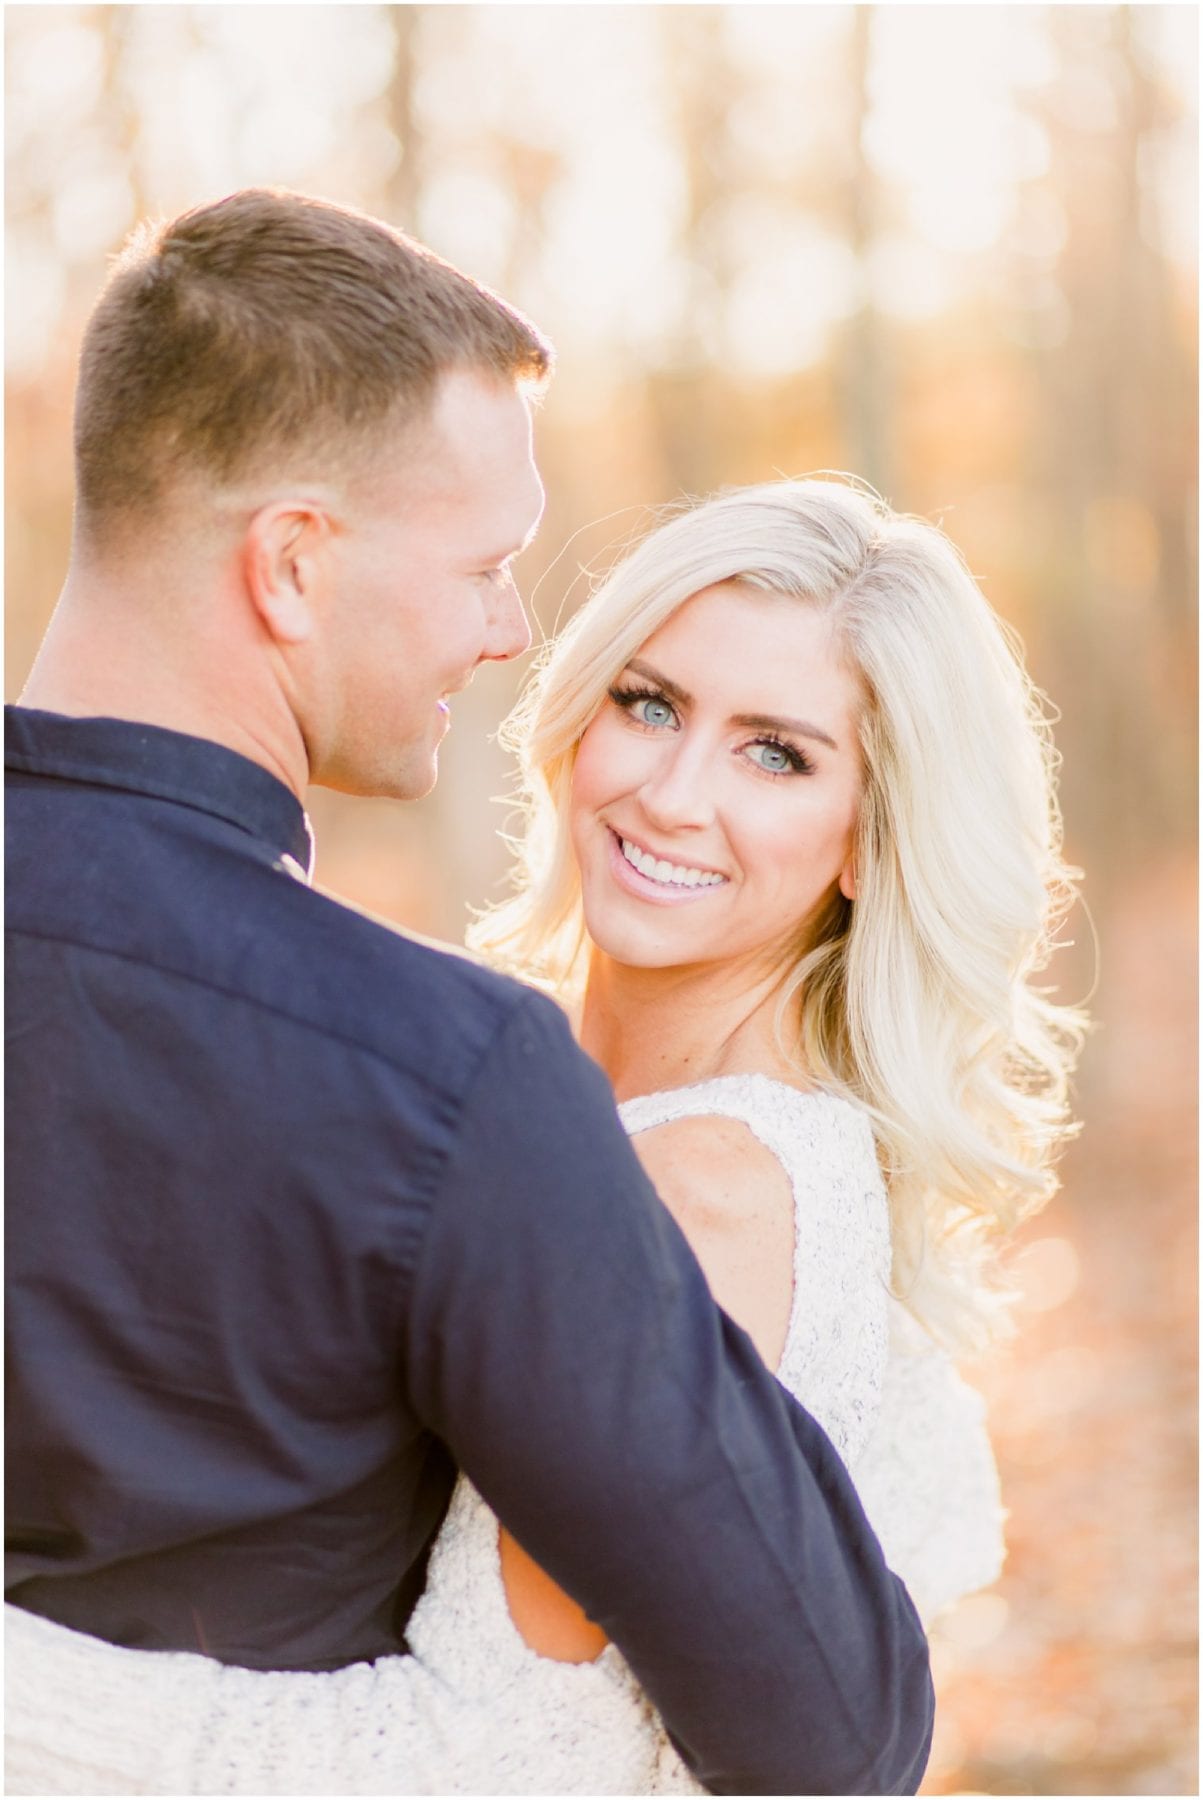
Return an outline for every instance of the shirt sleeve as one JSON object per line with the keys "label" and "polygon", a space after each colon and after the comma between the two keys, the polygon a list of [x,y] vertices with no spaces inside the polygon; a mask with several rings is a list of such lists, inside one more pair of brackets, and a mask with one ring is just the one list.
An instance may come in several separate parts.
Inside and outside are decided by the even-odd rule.
{"label": "shirt sleeve", "polygon": [[558,1010],[536,995],[525,996],[479,1069],[428,1222],[408,1307],[410,1399],[515,1537],[623,1650],[697,1779],[716,1794],[913,1794],[927,1762],[933,1707],[926,1642],[904,1587],[888,1570],[845,1469],[821,1430],[768,1373],[747,1336],[716,1307],[686,1241],[650,1186],[619,1124],[604,1076],[576,1047]]}

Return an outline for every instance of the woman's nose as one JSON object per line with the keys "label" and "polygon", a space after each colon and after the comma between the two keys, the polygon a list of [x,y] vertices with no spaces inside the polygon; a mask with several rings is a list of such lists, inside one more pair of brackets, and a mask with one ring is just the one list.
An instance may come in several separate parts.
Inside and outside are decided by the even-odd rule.
{"label": "woman's nose", "polygon": [[649,822],[664,830],[699,829],[711,824],[715,814],[714,773],[711,761],[701,745],[678,739],[661,745],[661,754],[640,791],[640,800]]}

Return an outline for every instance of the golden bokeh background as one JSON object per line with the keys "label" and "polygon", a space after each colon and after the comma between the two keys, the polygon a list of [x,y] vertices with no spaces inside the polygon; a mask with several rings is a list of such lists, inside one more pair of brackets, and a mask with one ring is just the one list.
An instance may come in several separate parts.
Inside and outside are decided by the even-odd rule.
{"label": "golden bokeh background", "polygon": [[[1013,1265],[1025,1297],[1017,1342],[973,1373],[988,1394],[1011,1518],[1008,1569],[995,1591],[966,1602],[935,1633],[940,1720],[924,1793],[1195,1793],[1195,1187],[1196,9],[1192,6],[498,6],[11,6],[7,8],[7,698],[18,695],[65,571],[71,529],[70,408],[79,336],[110,256],[138,217],[173,212],[253,182],[296,187],[373,211],[412,232],[525,308],[556,343],[560,365],[537,424],[549,511],[518,571],[544,632],[579,601],[594,570],[664,504],[726,485],[836,468],[866,476],[896,507],[941,521],[1026,645],[1033,675],[1057,702],[1069,855],[1087,870],[1086,897],[1054,973],[1064,998],[1092,997],[1098,1024],[1078,1083],[1085,1133],[1065,1161],[1065,1193],[1024,1235]],[[313,794],[320,881],[402,924],[458,942],[469,907],[503,891],[506,759],[489,737],[518,690],[521,669],[491,667],[457,700],[436,793],[414,806]]]}

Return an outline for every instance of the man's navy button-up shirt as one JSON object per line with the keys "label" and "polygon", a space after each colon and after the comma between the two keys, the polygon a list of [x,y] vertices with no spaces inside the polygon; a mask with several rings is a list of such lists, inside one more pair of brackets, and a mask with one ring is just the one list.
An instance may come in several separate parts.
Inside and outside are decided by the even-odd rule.
{"label": "man's navy button-up shirt", "polygon": [[699,1268],[626,1143],[607,1086],[550,1002],[457,956],[414,943],[309,888],[309,829],[298,800],[261,767],[218,745],[149,726],[10,709],[7,720],[8,1598],[71,1627],[129,1646],[194,1649],[246,1667],[324,1669],[398,1650],[458,1463],[513,1532],[624,1649],[703,1782],[724,1792],[912,1792],[922,1772],[932,1707],[923,1639],[903,1589],[888,1572],[836,1454],[711,1301]]}

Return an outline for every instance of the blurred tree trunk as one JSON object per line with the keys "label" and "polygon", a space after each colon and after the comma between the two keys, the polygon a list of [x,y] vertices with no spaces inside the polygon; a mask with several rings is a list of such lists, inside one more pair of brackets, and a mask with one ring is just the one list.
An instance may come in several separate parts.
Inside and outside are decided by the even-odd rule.
{"label": "blurred tree trunk", "polygon": [[662,60],[669,79],[669,112],[675,124],[686,189],[685,217],[679,245],[683,277],[683,312],[666,367],[651,377],[649,399],[665,467],[673,486],[691,495],[703,495],[718,482],[720,467],[731,462],[731,436],[736,421],[722,389],[731,270],[725,229],[735,186],[728,119],[737,91],[725,40],[725,9],[719,6],[659,8]]}
{"label": "blurred tree trunk", "polygon": [[850,7],[847,164],[842,221],[844,235],[857,260],[862,282],[860,305],[843,335],[837,371],[837,385],[847,466],[889,498],[892,482],[889,421],[892,411],[885,323],[876,307],[868,281],[867,260],[877,234],[881,207],[878,180],[864,150],[865,126],[870,109],[869,74],[873,45],[875,8],[867,4]]}
{"label": "blurred tree trunk", "polygon": [[422,146],[416,118],[414,90],[419,57],[424,51],[423,34],[425,8],[418,5],[391,5],[387,10],[393,41],[393,69],[384,97],[385,118],[399,145],[400,154],[386,185],[384,203],[388,220],[411,235],[416,235],[422,183]]}
{"label": "blurred tree trunk", "polygon": [[[111,135],[121,154],[132,199],[132,222],[143,219],[149,212],[139,141],[139,106],[134,82],[129,73],[130,47],[139,28],[139,8],[135,6],[107,5],[94,8],[95,21],[104,50],[104,71],[99,111],[108,120]],[[190,21],[189,36],[193,35],[195,28]]]}
{"label": "blurred tree trunk", "polygon": [[676,355],[684,367],[704,371],[712,368],[721,348],[725,325],[724,304],[730,273],[723,237],[723,213],[731,193],[727,116],[733,98],[731,76],[725,51],[723,13],[720,7],[667,8],[663,18],[666,63],[672,72],[674,108],[688,196],[682,246],[688,269],[688,309],[680,324]]}
{"label": "blurred tree trunk", "polygon": [[[1056,272],[1070,321],[1064,339],[1036,352],[1040,380],[1047,394],[1045,443],[1034,452],[1050,504],[1049,604],[1064,673],[1066,814],[1076,835],[1102,847],[1091,876],[1096,896],[1138,859],[1169,846],[1193,788],[1194,665],[1189,474],[1192,466],[1194,369],[1173,304],[1165,262],[1141,228],[1143,158],[1151,132],[1165,120],[1165,101],[1139,53],[1129,9],[1055,9],[1050,25],[1062,69],[1040,106],[1052,153],[1050,180],[1070,224]],[[1112,133],[1098,129],[1071,85],[1084,68],[1100,72],[1117,111]]]}

